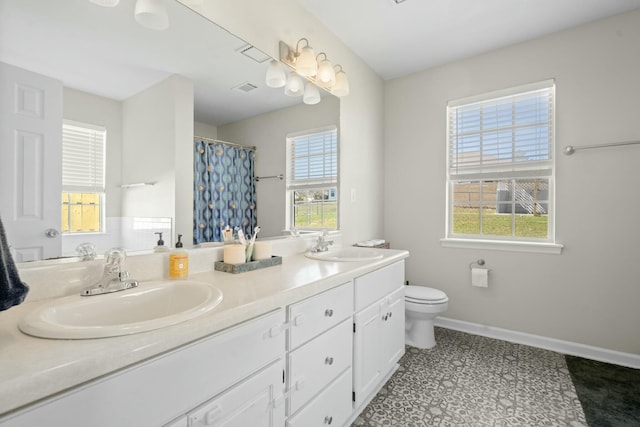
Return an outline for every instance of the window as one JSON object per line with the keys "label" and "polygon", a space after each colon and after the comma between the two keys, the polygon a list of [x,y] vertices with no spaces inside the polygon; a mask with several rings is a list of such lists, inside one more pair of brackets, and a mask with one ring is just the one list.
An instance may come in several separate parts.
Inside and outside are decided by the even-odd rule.
{"label": "window", "polygon": [[287,223],[289,228],[302,229],[338,229],[338,156],[337,127],[322,129],[287,136]]}
{"label": "window", "polygon": [[97,126],[65,120],[63,124],[62,161],[62,229],[63,233],[99,232],[103,230],[105,179],[105,152],[106,130]]}
{"label": "window", "polygon": [[554,111],[554,81],[546,81],[538,83],[457,101],[450,102],[447,109],[448,129],[448,193],[447,238],[543,242],[553,243]]}

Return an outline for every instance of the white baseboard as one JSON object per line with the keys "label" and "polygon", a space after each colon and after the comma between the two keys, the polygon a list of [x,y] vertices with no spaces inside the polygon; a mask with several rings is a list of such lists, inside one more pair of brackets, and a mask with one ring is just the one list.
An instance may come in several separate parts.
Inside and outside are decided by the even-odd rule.
{"label": "white baseboard", "polygon": [[510,330],[475,323],[457,320],[444,317],[436,317],[434,324],[440,327],[515,343],[522,344],[566,354],[623,366],[640,369],[640,355],[631,353],[627,353],[551,338]]}

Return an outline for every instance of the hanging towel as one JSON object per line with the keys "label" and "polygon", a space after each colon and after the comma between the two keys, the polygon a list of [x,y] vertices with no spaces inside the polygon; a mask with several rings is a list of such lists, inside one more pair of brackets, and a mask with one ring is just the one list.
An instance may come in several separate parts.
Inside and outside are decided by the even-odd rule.
{"label": "hanging towel", "polygon": [[0,218],[0,311],[6,310],[13,306],[23,302],[28,292],[28,286],[20,280],[18,272],[11,255],[7,241],[3,225]]}

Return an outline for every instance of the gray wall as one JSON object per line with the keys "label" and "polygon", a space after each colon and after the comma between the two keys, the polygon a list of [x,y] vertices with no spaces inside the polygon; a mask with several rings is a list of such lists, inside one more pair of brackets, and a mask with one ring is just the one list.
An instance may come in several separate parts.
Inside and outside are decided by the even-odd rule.
{"label": "gray wall", "polygon": [[[256,146],[256,176],[271,176],[281,174],[286,175],[286,136],[290,133],[320,128],[333,125],[339,128],[340,100],[333,96],[325,96],[319,104],[313,105],[302,104],[268,113],[231,124],[218,127],[218,137],[223,140],[250,146]],[[285,219],[286,203],[285,199],[286,185],[286,180],[270,179],[261,180],[256,184],[257,194],[258,224],[261,228],[260,237],[280,236],[285,228]]]}
{"label": "gray wall", "polygon": [[[640,139],[640,10],[539,39],[386,82],[385,87],[385,231],[395,245],[410,250],[411,256],[407,263],[407,280],[443,289],[451,297],[446,317],[581,343],[640,355],[640,309],[640,280],[637,267],[640,261],[640,232],[638,186],[640,182],[640,146],[581,151],[570,157],[561,154],[562,147]],[[557,111],[556,146],[556,233],[558,242],[566,246],[561,255],[554,255],[440,247],[445,231],[445,195],[446,103],[450,100],[550,78],[556,78]],[[469,263],[483,257],[491,270],[488,289],[471,288]]]}

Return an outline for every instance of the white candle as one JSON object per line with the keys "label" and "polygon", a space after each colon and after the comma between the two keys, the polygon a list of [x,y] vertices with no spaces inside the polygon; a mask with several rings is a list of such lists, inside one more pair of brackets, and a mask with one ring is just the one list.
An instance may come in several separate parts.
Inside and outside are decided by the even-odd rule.
{"label": "white candle", "polygon": [[272,255],[272,246],[271,242],[265,241],[256,241],[254,244],[253,255],[253,259],[256,260],[269,259]]}
{"label": "white candle", "polygon": [[224,250],[223,259],[224,262],[230,264],[240,264],[245,262],[246,253],[245,250],[245,246],[240,244],[230,244],[224,246]]}

